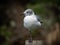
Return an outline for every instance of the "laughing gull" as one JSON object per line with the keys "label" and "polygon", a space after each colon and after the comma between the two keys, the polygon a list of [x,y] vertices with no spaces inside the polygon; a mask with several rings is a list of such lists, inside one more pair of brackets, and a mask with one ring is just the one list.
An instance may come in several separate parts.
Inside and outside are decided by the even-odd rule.
{"label": "laughing gull", "polygon": [[32,37],[31,32],[32,30],[36,30],[36,29],[40,28],[41,24],[40,19],[37,15],[35,15],[33,10],[32,9],[28,9],[24,11],[24,15],[25,15],[23,22],[24,20],[24,27],[28,29],[30,33],[30,38],[29,42],[32,42]]}

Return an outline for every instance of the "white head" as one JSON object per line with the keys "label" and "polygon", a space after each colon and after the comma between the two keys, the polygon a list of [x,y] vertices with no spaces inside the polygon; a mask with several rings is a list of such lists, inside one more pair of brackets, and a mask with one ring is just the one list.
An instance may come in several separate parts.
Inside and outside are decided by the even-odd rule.
{"label": "white head", "polygon": [[24,15],[26,16],[30,15],[34,15],[34,13],[32,9],[28,9],[24,11]]}

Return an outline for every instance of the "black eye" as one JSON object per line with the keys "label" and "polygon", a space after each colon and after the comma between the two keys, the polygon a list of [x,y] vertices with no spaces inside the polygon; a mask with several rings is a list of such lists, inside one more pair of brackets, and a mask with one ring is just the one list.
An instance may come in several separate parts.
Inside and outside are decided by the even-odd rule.
{"label": "black eye", "polygon": [[28,11],[27,13],[29,13]]}

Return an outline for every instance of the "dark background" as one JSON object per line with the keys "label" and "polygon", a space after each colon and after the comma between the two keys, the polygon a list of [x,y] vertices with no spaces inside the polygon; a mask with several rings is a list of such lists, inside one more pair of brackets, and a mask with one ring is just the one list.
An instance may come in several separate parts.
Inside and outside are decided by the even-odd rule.
{"label": "dark background", "polygon": [[29,34],[28,30],[24,28],[23,24],[23,20],[24,16],[22,13],[28,8],[33,10],[35,13],[35,14],[39,15],[41,19],[43,22],[43,23],[40,29],[35,31],[32,31],[32,36],[34,40],[42,40],[44,44],[45,45],[45,44],[48,45],[60,45],[60,0],[0,0],[0,45],[25,45],[25,40],[28,39],[29,39]]}

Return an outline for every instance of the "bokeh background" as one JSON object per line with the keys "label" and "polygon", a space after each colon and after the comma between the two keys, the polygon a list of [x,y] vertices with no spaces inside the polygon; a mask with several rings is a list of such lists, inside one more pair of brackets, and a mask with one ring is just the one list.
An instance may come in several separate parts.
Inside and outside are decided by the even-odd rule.
{"label": "bokeh background", "polygon": [[43,44],[44,45],[60,45],[60,0],[0,0],[0,45],[25,45],[25,40],[29,39],[29,34],[28,30],[24,28],[23,24],[23,20],[24,16],[22,13],[27,9],[31,9],[36,13],[34,14],[39,15],[40,18],[43,22],[41,28],[38,30],[32,31],[32,34],[33,40],[42,40]]}

